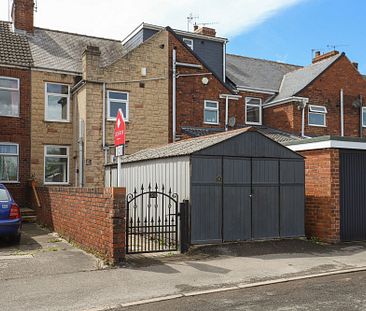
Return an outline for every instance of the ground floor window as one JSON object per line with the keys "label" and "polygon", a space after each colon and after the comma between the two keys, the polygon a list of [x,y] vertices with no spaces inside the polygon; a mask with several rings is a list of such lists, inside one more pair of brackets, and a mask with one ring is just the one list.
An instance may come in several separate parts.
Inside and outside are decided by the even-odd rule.
{"label": "ground floor window", "polygon": [[366,127],[366,107],[362,107],[362,126],[365,127]]}
{"label": "ground floor window", "polygon": [[19,155],[19,145],[11,143],[0,143],[0,182],[18,182],[18,175]]}
{"label": "ground floor window", "polygon": [[47,145],[45,148],[45,160],[44,158],[45,171],[44,180],[45,184],[67,184],[69,181],[69,147],[64,146]]}
{"label": "ground floor window", "polygon": [[326,125],[326,117],[327,111],[326,107],[323,106],[309,105],[308,120],[308,124],[312,126],[316,126],[325,127]]}

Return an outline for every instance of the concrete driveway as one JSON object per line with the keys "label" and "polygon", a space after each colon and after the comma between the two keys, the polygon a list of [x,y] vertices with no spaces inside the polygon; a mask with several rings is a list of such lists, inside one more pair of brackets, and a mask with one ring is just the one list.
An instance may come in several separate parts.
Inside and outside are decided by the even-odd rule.
{"label": "concrete driveway", "polygon": [[46,230],[33,223],[23,223],[21,243],[18,245],[10,245],[6,240],[0,240],[0,281],[19,278],[24,279],[42,275],[42,276],[97,270],[100,262],[94,257],[71,245],[62,239],[60,239],[57,235]]}

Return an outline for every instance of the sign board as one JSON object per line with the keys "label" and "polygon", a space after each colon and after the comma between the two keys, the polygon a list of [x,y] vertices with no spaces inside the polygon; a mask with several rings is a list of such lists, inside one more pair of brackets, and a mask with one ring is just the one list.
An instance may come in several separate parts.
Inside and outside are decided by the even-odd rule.
{"label": "sign board", "polygon": [[117,157],[125,155],[124,154],[124,145],[118,145],[120,146],[116,146],[116,155]]}
{"label": "sign board", "polygon": [[126,127],[125,122],[123,116],[122,110],[120,108],[117,115],[116,122],[114,132],[114,144],[116,147],[125,144],[125,137]]}

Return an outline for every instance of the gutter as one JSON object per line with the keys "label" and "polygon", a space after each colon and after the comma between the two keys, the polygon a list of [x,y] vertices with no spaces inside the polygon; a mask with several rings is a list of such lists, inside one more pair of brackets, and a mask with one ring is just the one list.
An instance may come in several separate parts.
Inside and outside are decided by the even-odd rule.
{"label": "gutter", "polygon": [[289,102],[303,102],[305,99],[308,102],[309,99],[304,97],[298,97],[294,96],[292,97],[288,97],[283,99],[277,100],[263,104],[263,108],[273,107],[274,106]]}
{"label": "gutter", "polygon": [[240,91],[243,91],[257,93],[259,92],[260,93],[272,95],[278,93],[278,91],[276,90],[267,89],[257,88],[253,88],[241,86],[237,86],[236,89]]}

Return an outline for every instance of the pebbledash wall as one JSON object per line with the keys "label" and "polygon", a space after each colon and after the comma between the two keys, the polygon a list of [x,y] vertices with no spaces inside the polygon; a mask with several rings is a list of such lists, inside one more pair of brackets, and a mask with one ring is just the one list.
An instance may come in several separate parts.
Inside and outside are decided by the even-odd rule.
{"label": "pebbledash wall", "polygon": [[[341,135],[341,131],[340,126],[341,122],[340,117],[340,90],[344,89],[344,135],[350,137],[360,137],[360,109],[353,107],[353,103],[361,94],[365,99],[366,95],[366,81],[347,57],[343,55],[317,78],[300,92],[295,96],[309,98],[309,105],[317,105],[326,106],[328,112],[326,116],[326,127],[308,126],[308,107],[305,108],[305,135],[314,135],[318,136],[325,135]],[[299,134],[301,133],[302,115],[302,111],[298,109],[296,103],[291,102],[263,109],[264,119],[264,124],[271,127]],[[363,127],[363,134],[366,135],[366,129]]]}
{"label": "pebbledash wall", "polygon": [[33,193],[32,201],[37,214],[37,218],[38,222],[57,232],[63,237],[78,244],[82,248],[99,256],[111,263],[115,264],[124,260],[125,254],[125,224],[124,220],[125,206],[125,188],[83,188],[61,187],[37,187],[36,191],[38,195],[40,206],[37,205],[37,200]]}
{"label": "pebbledash wall", "polygon": [[27,206],[29,203],[29,193],[28,182],[31,177],[30,172],[30,147],[30,105],[31,101],[30,97],[31,79],[31,74],[29,69],[24,69],[0,67],[0,76],[18,78],[20,82],[20,92],[19,97],[20,101],[19,112],[19,117],[14,117],[0,116],[0,142],[7,143],[15,143],[19,146],[18,169],[18,182],[5,183],[15,200],[20,206]]}
{"label": "pebbledash wall", "polygon": [[340,242],[340,186],[339,163],[339,149],[323,149],[321,150],[302,151],[298,152],[305,157],[305,194],[306,198],[305,219],[305,230],[307,238],[316,237],[327,242]]}

